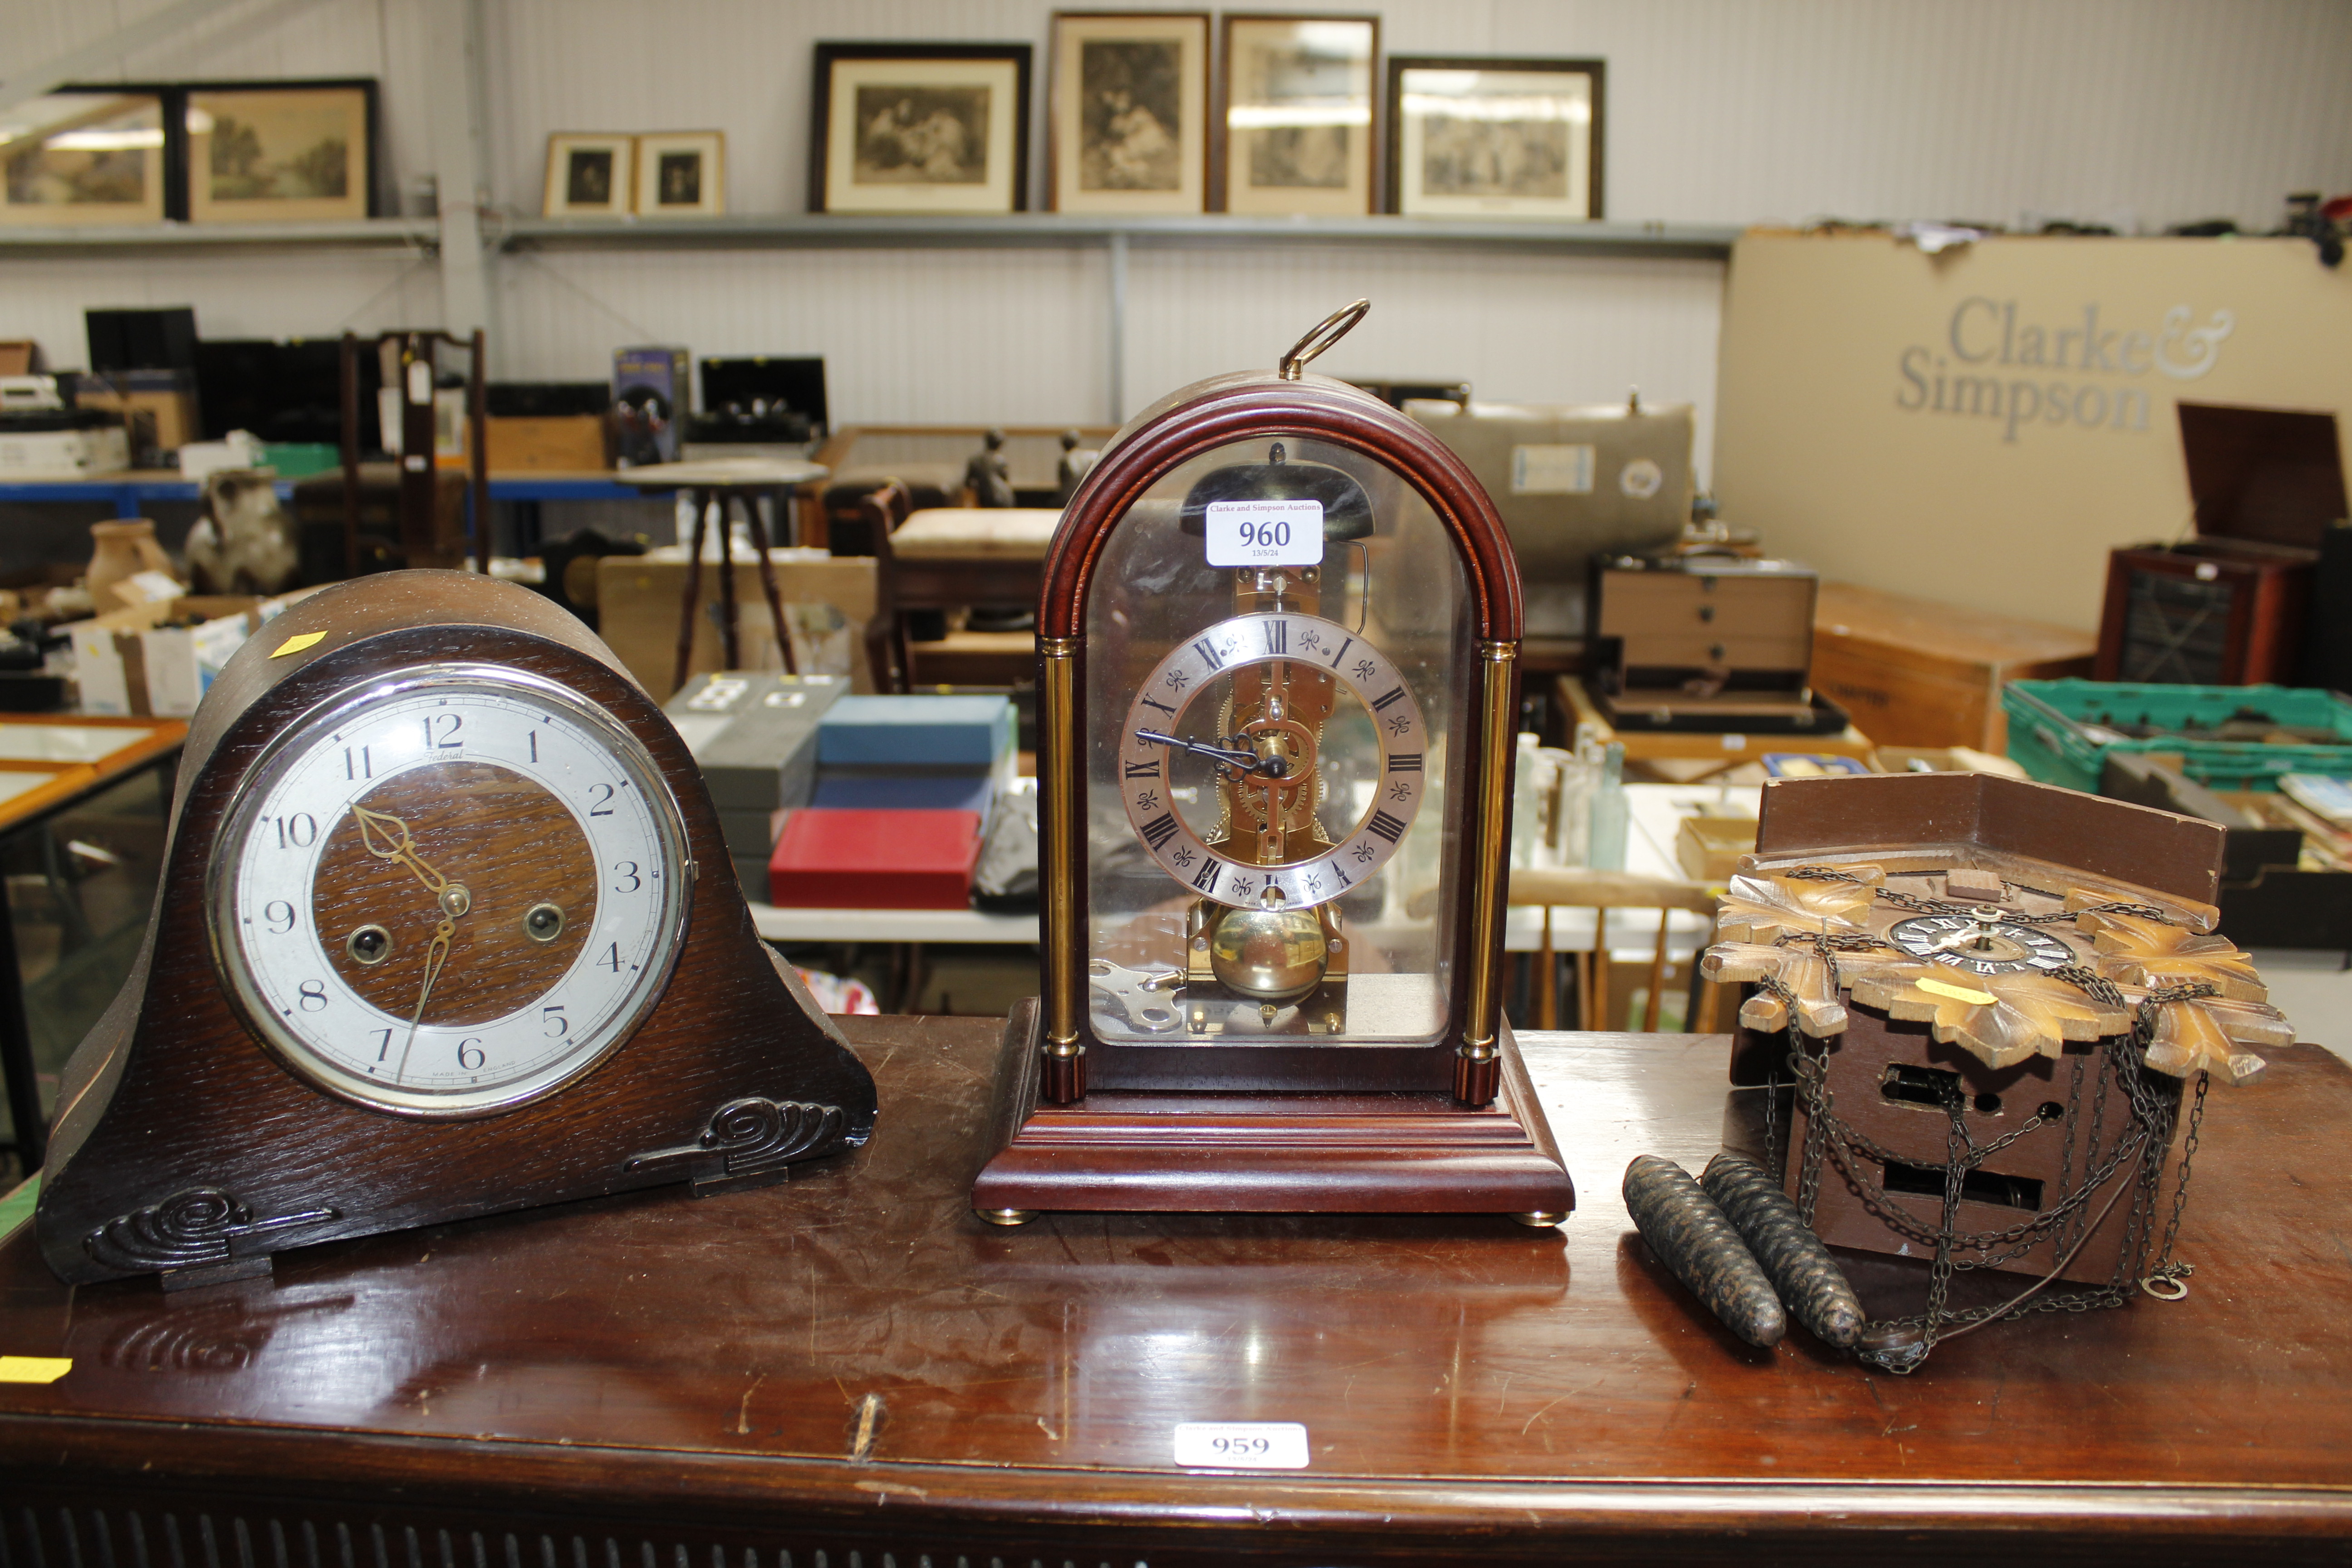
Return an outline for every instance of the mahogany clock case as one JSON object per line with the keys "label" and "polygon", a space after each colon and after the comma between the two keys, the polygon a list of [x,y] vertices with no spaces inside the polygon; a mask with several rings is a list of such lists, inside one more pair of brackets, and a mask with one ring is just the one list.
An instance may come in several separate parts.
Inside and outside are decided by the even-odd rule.
{"label": "mahogany clock case", "polygon": [[[1041,848],[1046,994],[1008,1021],[992,1149],[972,1186],[973,1208],[996,1224],[1021,1224],[1041,1210],[1507,1213],[1532,1226],[1556,1225],[1574,1207],[1574,1190],[1502,1016],[1498,985],[1522,606],[1517,572],[1491,502],[1456,455],[1374,397],[1327,377],[1240,373],[1196,384],[1162,399],[1123,429],[1075,495],[1051,546],[1039,612]],[[1176,506],[1150,493],[1184,464],[1247,444],[1313,451],[1370,458],[1426,504],[1458,587],[1439,619],[1450,616],[1444,812],[1410,830],[1441,835],[1433,962],[1447,978],[1435,1037],[1216,1045],[1107,1038],[1087,1006],[1089,751],[1087,716],[1104,702],[1126,710],[1128,692],[1089,692],[1110,661],[1089,662],[1090,594],[1113,577],[1111,536],[1124,525],[1174,527]],[[1444,584],[1413,579],[1415,592],[1442,594]]]}
{"label": "mahogany clock case", "polygon": [[[247,642],[219,677],[196,716],[178,777],[173,834],[155,915],[130,980],[67,1067],[38,1205],[38,1231],[49,1266],[69,1283],[162,1271],[167,1284],[261,1271],[278,1249],[685,1180],[697,1191],[782,1180],[789,1164],[863,1144],[877,1117],[873,1079],[798,983],[760,942],[733,875],[714,812],[687,749],[656,706],[580,622],[529,591],[460,572],[404,572],[332,587],[302,600]],[[583,1074],[516,1108],[461,1120],[394,1115],[328,1094],[266,1053],[233,1005],[212,949],[204,889],[236,791],[272,740],[338,694],[419,666],[502,666],[559,684],[602,709],[643,746],[677,802],[692,879],[682,941],[667,986],[626,1039]],[[313,632],[320,640],[275,658]]]}
{"label": "mahogany clock case", "polygon": [[[1456,643],[1466,653],[1507,646],[1510,656],[1489,665],[1508,686],[1505,713],[1517,714],[1517,650],[1524,618],[1518,574],[1493,506],[1460,458],[1423,429],[1355,386],[1311,373],[1291,381],[1269,373],[1235,373],[1184,387],[1142,412],[1118,435],[1074,496],[1050,547],[1038,616],[1041,648],[1059,639],[1072,646],[1069,707],[1075,725],[1098,700],[1087,652],[1088,603],[1110,536],[1154,484],[1189,460],[1242,441],[1315,440],[1361,454],[1405,477],[1453,538],[1468,592]],[[1198,1046],[1104,1040],[1076,1006],[1091,1087],[1124,1090],[1446,1091],[1452,1085],[1458,1044],[1476,1030],[1471,985],[1456,978],[1440,1037],[1428,1044]],[[1479,732],[1483,694],[1471,670],[1447,758],[1446,796],[1463,826],[1451,850],[1458,868],[1442,889],[1438,921],[1440,959],[1457,978],[1494,971],[1501,961],[1501,841],[1482,844],[1475,822],[1483,805],[1509,818],[1509,758],[1491,758]],[[1041,885],[1046,891],[1047,925],[1074,944],[1088,925],[1083,814],[1058,834],[1041,820]],[[1041,702],[1039,773],[1066,772],[1065,786],[1082,801],[1087,788],[1084,746],[1057,746],[1053,712]],[[1494,859],[1492,919],[1478,909],[1481,878],[1468,870],[1482,856]],[[1040,658],[1040,693],[1053,691],[1052,658]]]}

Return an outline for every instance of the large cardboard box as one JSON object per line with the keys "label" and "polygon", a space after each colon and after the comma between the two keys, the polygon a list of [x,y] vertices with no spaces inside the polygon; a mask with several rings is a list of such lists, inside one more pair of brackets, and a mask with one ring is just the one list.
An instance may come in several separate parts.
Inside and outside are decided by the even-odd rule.
{"label": "large cardboard box", "polygon": [[2179,401],[2319,411],[2352,406],[2352,268],[2326,268],[2308,240],[1994,237],[1931,256],[1889,236],[1751,232],[1738,242],[1729,271],[1721,345],[1715,486],[1726,521],[1760,530],[1769,550],[1807,561],[1827,578],[2076,628],[2098,624],[2108,551],[2182,533],[2193,511],[2176,408]]}
{"label": "large cardboard box", "polygon": [[[866,627],[877,607],[876,563],[872,558],[837,558],[814,549],[774,549],[770,553],[788,619],[797,622],[792,633],[800,674],[845,674],[855,692],[874,690],[865,644]],[[667,545],[639,556],[604,556],[597,562],[599,634],[635,678],[659,701],[676,690],[675,664],[688,563],[686,548]],[[739,665],[748,669],[782,668],[755,562],[740,552],[732,566],[739,613]],[[701,574],[688,675],[713,672],[723,668],[721,637],[713,612],[719,595],[719,563],[706,559]]]}
{"label": "large cardboard box", "polygon": [[600,416],[490,416],[486,420],[486,454],[491,473],[602,471],[611,468],[605,417]]}
{"label": "large cardboard box", "polygon": [[1937,748],[1960,746],[1998,754],[2005,750],[2006,722],[1999,696],[2000,687],[2012,679],[2052,679],[2089,674],[2096,645],[2095,635],[2064,626],[1985,613],[1848,584],[1822,583],[1814,611],[1812,681],[1815,688],[1847,710],[1855,726],[1882,744]]}
{"label": "large cardboard box", "polygon": [[194,386],[191,373],[164,370],[116,371],[102,376],[85,374],[75,382],[74,401],[76,407],[122,414],[127,423],[146,424],[146,443],[132,442],[142,455],[170,453],[202,437]]}
{"label": "large cardboard box", "polygon": [[194,714],[213,680],[247,637],[282,607],[285,601],[237,595],[212,596],[190,595],[116,611],[64,627],[74,652],[81,712],[102,715],[186,718]]}

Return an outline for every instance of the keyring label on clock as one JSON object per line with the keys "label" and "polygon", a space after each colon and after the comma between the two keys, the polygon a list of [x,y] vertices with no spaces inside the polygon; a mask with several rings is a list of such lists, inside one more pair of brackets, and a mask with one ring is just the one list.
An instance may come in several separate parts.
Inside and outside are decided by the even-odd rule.
{"label": "keyring label on clock", "polygon": [[1219,567],[1279,567],[1319,564],[1324,552],[1323,504],[1316,500],[1306,499],[1213,501],[1206,507],[1205,531],[1208,563]]}

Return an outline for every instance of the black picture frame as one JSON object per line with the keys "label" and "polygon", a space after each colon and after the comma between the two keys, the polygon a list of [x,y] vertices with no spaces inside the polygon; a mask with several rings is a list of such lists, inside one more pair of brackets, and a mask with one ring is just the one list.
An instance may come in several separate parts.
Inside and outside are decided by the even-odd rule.
{"label": "black picture frame", "polygon": [[[1390,57],[1384,99],[1387,112],[1385,212],[1408,216],[1456,216],[1565,221],[1600,221],[1604,216],[1606,96],[1606,60],[1599,58],[1557,58],[1505,57]],[[1410,171],[1405,167],[1412,125],[1404,102],[1405,74],[1415,70],[1490,73],[1516,73],[1586,77],[1590,113],[1583,160],[1586,197],[1582,211],[1568,211],[1569,200],[1519,197],[1506,194],[1464,203],[1464,210],[1441,214],[1431,210],[1408,186]]]}
{"label": "black picture frame", "polygon": [[[807,210],[813,214],[874,212],[945,216],[970,216],[1027,211],[1029,197],[1030,125],[1034,49],[1030,43],[955,43],[821,41],[814,46]],[[1010,122],[1009,190],[1004,205],[935,205],[910,195],[903,205],[849,205],[851,194],[832,190],[836,76],[839,68],[871,62],[901,62],[938,65],[961,64],[1011,66],[1015,79]],[[909,191],[938,190],[938,186],[909,183]]]}

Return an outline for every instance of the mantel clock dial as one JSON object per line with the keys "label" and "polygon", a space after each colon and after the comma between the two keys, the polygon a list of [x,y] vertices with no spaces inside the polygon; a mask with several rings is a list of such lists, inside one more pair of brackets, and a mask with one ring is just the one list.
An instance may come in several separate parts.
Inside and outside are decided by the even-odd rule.
{"label": "mantel clock dial", "polygon": [[138,968],[65,1073],[37,1215],[44,1255],[69,1282],[160,1272],[168,1286],[266,1270],[276,1249],[677,1180],[701,1191],[782,1180],[791,1164],[862,1144],[876,1115],[872,1079],[749,926],[701,779],[670,724],[584,627],[536,595],[462,573],[383,574],[311,595],[246,644],[206,695],[183,763],[163,891]]}
{"label": "mantel clock dial", "polygon": [[[1005,1064],[1021,1117],[974,1188],[976,1209],[1012,1223],[1041,1208],[1486,1209],[1555,1224],[1573,1199],[1503,1024],[1497,985],[1521,609],[1516,571],[1490,501],[1451,451],[1377,399],[1302,368],[1365,313],[1361,301],[1318,327],[1271,375],[1223,376],[1174,393],[1120,432],[1064,512],[1040,605],[1040,772],[1045,989],[1034,1013],[1017,1016]],[[1323,1096],[1397,1112],[1343,1125]],[[1485,1164],[1469,1145],[1506,1127]]]}

